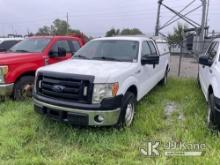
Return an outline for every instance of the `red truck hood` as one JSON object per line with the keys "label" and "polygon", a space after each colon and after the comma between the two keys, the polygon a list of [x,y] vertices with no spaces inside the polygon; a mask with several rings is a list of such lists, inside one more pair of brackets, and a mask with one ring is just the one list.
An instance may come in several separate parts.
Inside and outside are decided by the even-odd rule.
{"label": "red truck hood", "polygon": [[6,65],[14,63],[21,63],[19,62],[25,63],[30,61],[34,61],[38,59],[42,58],[42,54],[40,53],[0,53],[0,65]]}

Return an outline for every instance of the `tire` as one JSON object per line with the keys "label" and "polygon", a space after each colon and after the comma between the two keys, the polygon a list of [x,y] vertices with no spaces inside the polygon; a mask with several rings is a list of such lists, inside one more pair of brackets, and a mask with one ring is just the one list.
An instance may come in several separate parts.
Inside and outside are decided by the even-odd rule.
{"label": "tire", "polygon": [[32,92],[34,81],[34,76],[26,76],[22,77],[15,83],[13,95],[14,100],[24,100],[32,97]]}
{"label": "tire", "polygon": [[217,130],[219,127],[216,123],[215,111],[214,108],[215,104],[214,95],[212,94],[210,94],[208,103],[208,107],[207,120],[207,125],[209,129],[213,130]]}
{"label": "tire", "polygon": [[121,128],[130,127],[132,125],[134,117],[135,112],[136,96],[131,92],[127,92],[124,97],[122,101],[120,117],[119,116],[119,120],[116,126],[117,128]]}
{"label": "tire", "polygon": [[197,84],[200,89],[201,85],[199,77],[199,73],[198,72],[197,79]]}
{"label": "tire", "polygon": [[160,81],[160,85],[165,86],[167,84],[168,74],[168,68],[167,66],[164,76],[164,78]]}

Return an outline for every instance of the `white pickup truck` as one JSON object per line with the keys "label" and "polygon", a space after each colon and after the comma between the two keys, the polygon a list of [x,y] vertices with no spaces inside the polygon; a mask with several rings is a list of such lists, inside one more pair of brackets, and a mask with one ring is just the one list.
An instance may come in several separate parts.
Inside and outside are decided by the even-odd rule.
{"label": "white pickup truck", "polygon": [[205,96],[206,100],[208,103],[207,123],[210,128],[213,129],[219,129],[220,127],[220,38],[212,41],[208,49],[205,53],[204,55],[199,58],[199,68],[198,81]]}
{"label": "white pickup truck", "polygon": [[73,59],[56,64],[40,68],[36,74],[35,86],[33,94],[33,99],[35,111],[44,114],[53,119],[70,123],[74,125],[93,126],[111,126],[116,125],[120,127],[127,127],[131,125],[134,117],[135,110],[135,103],[141,99],[153,88],[160,82],[166,84],[169,67],[170,54],[168,46],[165,40],[157,39],[154,40],[146,37],[111,37],[109,38],[101,38],[90,41],[74,55]]}

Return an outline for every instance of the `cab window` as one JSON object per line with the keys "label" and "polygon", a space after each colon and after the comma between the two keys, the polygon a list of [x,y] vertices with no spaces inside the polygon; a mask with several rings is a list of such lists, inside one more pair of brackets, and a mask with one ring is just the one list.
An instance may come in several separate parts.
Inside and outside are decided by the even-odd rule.
{"label": "cab window", "polygon": [[144,41],[142,44],[142,52],[141,56],[143,57],[144,56],[151,56],[151,50],[149,45],[147,41]]}
{"label": "cab window", "polygon": [[51,50],[51,51],[54,55],[57,54],[58,54],[58,48],[63,48],[67,51],[65,52],[69,52],[67,53],[71,52],[70,49],[70,47],[67,40],[59,40],[61,41],[57,41],[53,46]]}
{"label": "cab window", "polygon": [[219,44],[217,42],[213,42],[210,46],[207,52],[207,56],[208,56],[210,60],[214,60],[215,56],[216,57],[218,49]]}
{"label": "cab window", "polygon": [[73,53],[77,52],[80,48],[80,43],[78,41],[72,40],[67,41],[69,42],[69,45],[72,53]]}
{"label": "cab window", "polygon": [[154,56],[158,56],[156,48],[154,44],[152,44],[154,43],[150,41],[149,43],[148,41],[151,51],[151,55]]}

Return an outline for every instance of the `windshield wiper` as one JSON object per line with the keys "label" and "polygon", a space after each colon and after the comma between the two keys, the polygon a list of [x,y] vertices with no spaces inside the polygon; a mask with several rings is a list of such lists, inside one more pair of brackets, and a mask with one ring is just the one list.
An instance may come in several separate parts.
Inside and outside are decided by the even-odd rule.
{"label": "windshield wiper", "polygon": [[72,56],[75,57],[85,59],[91,59],[87,57],[82,55],[74,55],[76,56]]}
{"label": "windshield wiper", "polygon": [[23,50],[17,50],[14,52],[20,52],[29,53],[31,51]]}
{"label": "windshield wiper", "polygon": [[103,57],[94,57],[93,59],[101,60],[114,61],[120,61],[122,60],[110,57],[106,57],[102,56]]}

